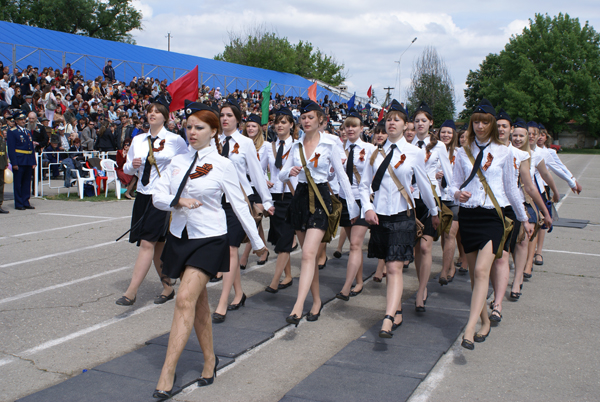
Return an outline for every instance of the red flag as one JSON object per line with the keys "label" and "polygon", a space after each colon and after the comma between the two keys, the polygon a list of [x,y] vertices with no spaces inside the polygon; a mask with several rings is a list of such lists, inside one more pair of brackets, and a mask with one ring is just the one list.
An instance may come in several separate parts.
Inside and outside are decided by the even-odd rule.
{"label": "red flag", "polygon": [[383,119],[384,115],[384,108],[382,107],[378,116],[378,122],[379,122]]}
{"label": "red flag", "polygon": [[167,90],[172,97],[172,101],[170,105],[170,111],[172,112],[183,108],[185,104],[185,99],[195,102],[198,97],[198,65],[193,70],[171,83],[167,88]]}
{"label": "red flag", "polygon": [[368,98],[371,98],[372,96],[372,85],[371,85],[368,90],[367,93]]}
{"label": "red flag", "polygon": [[315,102],[317,102],[317,84],[315,81],[308,89],[308,97]]}

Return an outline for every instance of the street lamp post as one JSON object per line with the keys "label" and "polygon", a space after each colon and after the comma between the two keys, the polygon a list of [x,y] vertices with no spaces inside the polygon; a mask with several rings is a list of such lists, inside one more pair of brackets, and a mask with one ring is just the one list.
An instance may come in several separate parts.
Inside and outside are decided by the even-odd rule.
{"label": "street lamp post", "polygon": [[417,39],[417,37],[415,37],[404,51],[400,56],[398,61],[395,62],[398,63],[397,72],[397,81],[398,95],[398,99],[402,98],[401,97],[401,61],[402,57]]}

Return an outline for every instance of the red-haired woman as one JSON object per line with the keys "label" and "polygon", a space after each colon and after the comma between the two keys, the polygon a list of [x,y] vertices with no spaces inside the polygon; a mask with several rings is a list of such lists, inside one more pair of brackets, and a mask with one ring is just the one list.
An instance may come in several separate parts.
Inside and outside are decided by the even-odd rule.
{"label": "red-haired woman", "polygon": [[169,399],[175,392],[175,370],[180,356],[194,326],[204,357],[202,375],[198,380],[198,386],[207,386],[214,382],[219,361],[213,350],[212,328],[206,286],[210,278],[218,272],[229,271],[229,246],[225,214],[221,202],[222,195],[226,195],[234,212],[248,234],[254,249],[260,250],[265,248],[259,236],[240,187],[234,163],[221,157],[212,142],[219,130],[219,119],[211,108],[203,104],[186,102],[185,110],[187,121],[186,133],[193,152],[176,156],[153,189],[153,204],[161,210],[172,213],[172,219],[166,245],[162,257],[164,275],[170,278],[180,278],[181,282],[175,308],[165,361],[153,396],[158,399]]}

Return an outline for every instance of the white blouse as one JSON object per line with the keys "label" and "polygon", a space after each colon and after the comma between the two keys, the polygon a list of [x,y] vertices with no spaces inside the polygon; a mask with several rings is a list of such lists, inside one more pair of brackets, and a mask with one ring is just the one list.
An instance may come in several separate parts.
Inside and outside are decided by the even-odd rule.
{"label": "white blouse", "polygon": [[[275,165],[276,157],[279,146],[279,138],[275,143],[269,143],[267,149],[267,159],[269,168],[271,175],[270,181],[274,184],[270,189],[271,193],[279,194],[284,193],[290,193],[289,185],[279,179],[280,170]],[[282,168],[289,156],[294,141],[291,135],[285,140],[282,158]],[[289,181],[294,189],[297,185],[298,179],[297,177],[290,177]],[[275,151],[273,151],[273,145],[275,145]]]}
{"label": "white blouse", "polygon": [[[515,179],[518,183],[520,172],[520,166],[523,161],[530,159],[530,154],[515,147],[509,143],[508,147],[511,152],[513,160],[513,164],[515,169]],[[524,200],[524,196],[523,189],[520,185],[519,190]]]}
{"label": "white blouse", "polygon": [[345,199],[351,197],[357,200],[360,200],[359,183],[362,179],[362,172],[364,169],[365,165],[369,164],[372,153],[378,148],[375,145],[364,142],[359,138],[353,143],[346,140],[344,152],[342,155],[344,162],[344,172],[347,166],[349,153],[352,145],[355,145],[353,162],[359,174],[361,174],[361,178],[360,181],[353,171],[353,181],[351,185],[353,195],[349,196],[342,189],[340,192],[340,196]]}
{"label": "white blouse", "polygon": [[[436,176],[437,172],[441,170],[446,178],[447,183],[452,183],[452,167],[449,160],[446,146],[439,140],[436,145],[429,151],[429,154],[425,153],[425,168],[431,184],[435,186],[438,197],[441,195],[440,187],[435,176]],[[413,186],[413,198],[420,198],[420,193],[418,183]],[[427,136],[424,140],[423,150],[425,150],[427,145],[430,143],[430,136]],[[417,144],[419,140],[416,135],[413,139],[412,144],[418,147]]]}
{"label": "white blouse", "polygon": [[[362,178],[359,188],[359,194],[364,213],[372,209],[379,215],[391,216],[406,211],[409,207],[386,168],[379,190],[374,193],[374,199],[371,203],[370,196],[372,192],[371,184],[376,173],[384,158],[377,150],[378,154],[372,166],[369,161],[365,165],[362,172]],[[431,215],[438,215],[438,210],[425,168],[425,151],[406,142],[404,137],[397,142],[390,164],[396,175],[413,201],[414,206],[414,199],[410,191],[411,180],[414,174],[417,183],[421,185],[423,189],[422,194],[423,200]],[[390,152],[392,142],[388,139],[382,146],[387,156]]]}
{"label": "white blouse", "polygon": [[[500,207],[511,205],[519,221],[524,222],[528,219],[524,208],[522,195],[518,188],[512,154],[507,146],[495,143],[491,143],[484,151],[481,170]],[[471,181],[462,191],[470,192],[472,197],[466,202],[458,204],[462,207],[469,208],[482,207],[488,209],[494,209],[494,205],[484,189],[476,173]],[[462,147],[456,151],[456,157],[453,175],[452,190],[456,200],[461,186],[471,173],[473,165]],[[470,146],[472,154],[475,160],[480,151],[478,146],[474,143]]]}
{"label": "white blouse", "polygon": [[[451,182],[446,177],[446,185],[444,188],[442,185],[442,179],[437,180],[437,189],[439,189],[441,193],[440,198],[441,200],[455,202],[454,195],[451,190]],[[453,170],[454,168],[456,153],[459,147],[455,147],[454,154],[450,160],[449,151],[447,149],[447,154],[449,158],[450,167],[451,166]],[[445,178],[445,173],[444,176]]]}
{"label": "white blouse", "polygon": [[[229,158],[234,164],[237,171],[239,182],[248,196],[253,193],[252,186],[248,177],[252,180],[257,192],[260,196],[265,210],[267,210],[273,205],[271,196],[264,177],[264,172],[258,159],[256,149],[253,141],[249,138],[244,136],[236,130],[231,136],[229,143]],[[222,148],[226,141],[226,136],[221,134],[219,140]]]}
{"label": "white blouse", "polygon": [[[134,137],[127,155],[127,160],[123,167],[124,173],[131,175],[136,174],[139,179],[137,185],[137,191],[148,196],[152,194],[155,183],[159,177],[159,174],[154,166],[152,166],[148,185],[144,186],[141,181],[145,165],[149,152],[148,138],[152,138],[150,134],[139,134]],[[188,152],[187,145],[181,136],[170,132],[163,127],[158,134],[156,139],[153,144],[153,148],[158,150],[153,152],[155,160],[161,175],[166,169],[176,155],[183,154]],[[141,158],[141,164],[139,168],[135,169],[132,164],[133,158]]]}
{"label": "white blouse", "polygon": [[[267,156],[268,148],[270,147],[270,143],[269,143],[265,141],[259,150],[256,151],[257,157],[259,161],[263,174],[265,180],[268,180],[267,170],[268,164]],[[250,177],[249,181],[252,187],[255,187]]]}
{"label": "white blouse", "polygon": [[[221,204],[222,195],[225,194],[249,238],[254,250],[262,249],[264,245],[258,233],[255,222],[250,213],[249,208],[242,193],[234,164],[218,154],[215,146],[209,146],[199,151],[195,167],[187,181],[180,198],[190,198],[198,200],[202,204],[198,208],[190,209],[182,207],[170,207],[180,185],[192,162],[196,151],[176,156],[160,179],[156,183],[152,193],[154,206],[159,209],[172,212],[171,218],[170,233],[179,238],[186,227],[189,239],[199,239],[227,234],[226,216]],[[196,168],[204,168],[204,174],[196,178],[190,177],[196,172]]]}
{"label": "white blouse", "polygon": [[[567,182],[570,188],[576,188],[576,183],[574,177],[568,169],[561,167],[562,163],[557,163],[555,159],[552,155],[549,149],[545,147],[536,147],[536,152],[540,152],[545,162],[547,168],[553,173],[566,182]],[[545,183],[538,172],[536,176],[541,187],[546,184]]]}
{"label": "white blouse", "polygon": [[[341,161],[341,155],[336,143],[326,135],[319,134],[319,142],[310,156],[305,156],[306,163],[315,184],[328,183],[330,171],[330,166],[333,166],[335,175],[341,186],[347,194],[352,194],[352,189]],[[279,179],[284,182],[288,180],[291,169],[296,166],[302,166],[299,144],[304,142],[305,137],[300,141],[294,142],[288,158],[279,174]],[[348,202],[348,208],[351,220],[359,215],[359,207],[353,199],[352,202]],[[297,176],[299,183],[307,183],[306,176],[303,168]]]}

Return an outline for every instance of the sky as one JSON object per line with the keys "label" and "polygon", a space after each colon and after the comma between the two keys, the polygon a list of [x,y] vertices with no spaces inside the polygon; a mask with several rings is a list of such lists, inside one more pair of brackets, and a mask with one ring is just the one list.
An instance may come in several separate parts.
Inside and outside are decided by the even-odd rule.
{"label": "sky", "polygon": [[[546,1],[508,0],[491,3],[476,1],[421,0],[412,2],[380,0],[362,1],[348,0],[258,1],[134,0],[133,5],[143,12],[143,30],[131,32],[138,45],[167,50],[167,32],[171,33],[171,51],[210,58],[223,51],[231,32],[243,33],[259,24],[296,44],[300,40],[309,42],[345,65],[348,76],[345,83],[350,91],[364,97],[370,85],[381,103],[385,97],[385,87],[394,87],[392,95],[400,101],[405,101],[413,64],[426,46],[433,46],[447,66],[455,88],[457,113],[463,109],[465,81],[469,70],[475,70],[489,53],[499,53],[513,35],[520,34],[537,12],[554,16],[561,12],[580,19],[582,25],[587,21],[600,32],[600,10],[597,0]],[[400,73],[396,62],[400,60]]]}

